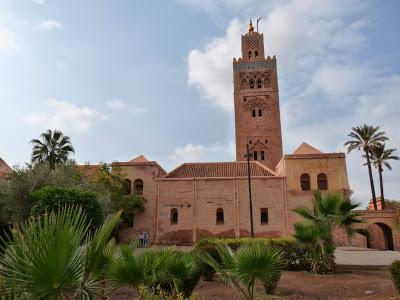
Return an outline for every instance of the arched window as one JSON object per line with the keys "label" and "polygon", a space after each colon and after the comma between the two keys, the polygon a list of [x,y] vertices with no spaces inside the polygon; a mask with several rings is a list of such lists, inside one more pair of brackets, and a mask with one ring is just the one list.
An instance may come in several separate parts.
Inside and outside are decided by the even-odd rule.
{"label": "arched window", "polygon": [[248,52],[249,58],[250,60],[252,56],[252,52],[250,51]]}
{"label": "arched window", "polygon": [[270,86],[270,80],[267,76],[264,80],[264,86],[265,88]]}
{"label": "arched window", "polygon": [[170,214],[170,223],[171,225],[176,224],[178,224],[178,210],[176,208],[172,208]]}
{"label": "arched window", "polygon": [[258,159],[257,155],[257,151],[254,151],[253,157],[255,161],[256,160]]}
{"label": "arched window", "polygon": [[256,111],[254,108],[251,113],[251,115],[254,119],[256,116]]}
{"label": "arched window", "polygon": [[261,225],[265,225],[268,224],[268,208],[261,208],[260,211]]}
{"label": "arched window", "polygon": [[255,57],[258,57],[258,51],[256,49],[255,53]]}
{"label": "arched window", "polygon": [[300,176],[301,190],[304,191],[310,191],[311,189],[310,181],[310,177],[309,174],[305,173]]}
{"label": "arched window", "polygon": [[123,185],[124,191],[124,193],[127,195],[131,194],[131,188],[132,184],[130,179],[126,178],[124,181],[124,187]]}
{"label": "arched window", "polygon": [[143,194],[143,181],[140,179],[136,179],[134,182],[134,194],[141,195]]}
{"label": "arched window", "polygon": [[261,116],[262,116],[262,109],[258,109],[258,115]]}
{"label": "arched window", "polygon": [[261,155],[259,156],[261,156],[261,160],[265,160],[265,156],[264,151],[261,151]]}
{"label": "arched window", "polygon": [[257,88],[261,88],[262,86],[262,84],[261,79],[258,79],[257,82]]}
{"label": "arched window", "polygon": [[252,144],[252,140],[249,140],[249,144]]}
{"label": "arched window", "polygon": [[319,173],[321,174],[318,174],[317,179],[318,190],[328,190],[328,182],[327,175],[323,173]]}
{"label": "arched window", "polygon": [[254,87],[254,80],[252,79],[250,79],[249,84],[251,89],[255,88]]}
{"label": "arched window", "polygon": [[218,208],[216,212],[216,224],[219,225],[223,225],[224,223],[224,213],[222,208]]}

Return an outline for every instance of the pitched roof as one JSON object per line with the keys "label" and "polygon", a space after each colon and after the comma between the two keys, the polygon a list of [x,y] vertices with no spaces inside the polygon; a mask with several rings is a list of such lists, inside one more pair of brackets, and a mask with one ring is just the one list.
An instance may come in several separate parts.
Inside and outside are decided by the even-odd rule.
{"label": "pitched roof", "polygon": [[[185,163],[181,165],[175,169],[164,176],[164,178],[202,178],[209,177],[213,178],[217,177],[224,178],[247,177],[247,161],[237,161],[235,162],[220,162],[198,163]],[[255,161],[251,161],[251,176],[275,176],[275,173],[260,163]]]}
{"label": "pitched roof", "polygon": [[100,165],[94,165],[86,164],[84,165],[78,165],[79,168],[82,174],[86,177],[90,177],[96,175],[97,173],[100,169]]}
{"label": "pitched roof", "polygon": [[295,155],[313,154],[322,154],[324,153],[319,150],[304,142],[292,153]]}
{"label": "pitched roof", "polygon": [[134,158],[128,162],[149,162],[149,160],[143,155],[139,155],[141,156],[136,156],[138,157]]}
{"label": "pitched roof", "polygon": [[4,175],[12,170],[10,166],[2,159],[0,157],[0,177]]}

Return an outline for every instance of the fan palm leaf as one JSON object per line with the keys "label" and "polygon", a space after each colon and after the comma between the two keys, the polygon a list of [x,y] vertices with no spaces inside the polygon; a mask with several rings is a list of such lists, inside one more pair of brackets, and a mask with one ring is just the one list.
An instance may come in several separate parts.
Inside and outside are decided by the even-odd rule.
{"label": "fan palm leaf", "polygon": [[267,246],[263,243],[259,242],[252,242],[242,246],[235,252],[230,249],[226,244],[222,244],[216,245],[217,250],[221,259],[221,263],[215,260],[209,253],[205,252],[199,254],[200,258],[214,269],[218,275],[219,279],[223,282],[235,288],[243,294],[246,299],[254,299],[254,290],[256,281],[262,282],[268,292],[272,292],[279,280],[283,266],[278,250]]}
{"label": "fan palm leaf", "polygon": [[[104,237],[99,237],[102,233],[105,234],[107,230],[100,229],[91,239],[87,239],[88,231],[88,226],[86,218],[81,209],[77,209],[73,207],[67,207],[39,218],[32,218],[25,224],[20,226],[13,230],[8,243],[4,250],[5,254],[0,260],[0,275],[7,283],[7,293],[25,294],[30,299],[70,299],[76,297],[83,299],[88,299],[95,295],[99,282],[98,278],[87,267],[88,265],[95,269],[94,264],[97,253],[101,252],[100,247],[106,248],[95,241],[104,240]],[[118,213],[105,222],[102,228],[115,227],[115,219],[119,217]],[[98,251],[91,251],[94,247]]]}
{"label": "fan palm leaf", "polygon": [[305,223],[298,223],[294,225],[295,231],[295,238],[306,246],[309,250],[314,270],[317,272],[329,270],[324,264],[331,265],[331,261],[335,248],[333,241],[333,235],[332,233],[335,228],[342,228],[350,239],[355,233],[366,234],[365,231],[353,227],[357,224],[365,222],[359,218],[360,214],[352,210],[360,206],[358,204],[354,204],[349,201],[344,199],[342,193],[330,193],[322,194],[318,191],[314,193],[313,208],[299,207],[293,210],[305,219]]}
{"label": "fan palm leaf", "polygon": [[57,130],[49,130],[41,134],[40,139],[32,139],[31,142],[33,144],[32,153],[32,157],[31,159],[33,164],[42,163],[44,162],[49,163],[51,169],[54,169],[56,165],[61,164],[67,161],[70,154],[74,153],[74,149],[68,136],[64,136],[62,132]]}

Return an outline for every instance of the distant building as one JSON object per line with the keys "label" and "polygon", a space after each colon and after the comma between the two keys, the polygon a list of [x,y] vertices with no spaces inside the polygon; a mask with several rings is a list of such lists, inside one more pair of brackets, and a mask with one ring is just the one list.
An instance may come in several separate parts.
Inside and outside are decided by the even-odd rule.
{"label": "distant building", "polygon": [[7,174],[8,173],[12,170],[8,164],[1,158],[0,159],[0,178]]}

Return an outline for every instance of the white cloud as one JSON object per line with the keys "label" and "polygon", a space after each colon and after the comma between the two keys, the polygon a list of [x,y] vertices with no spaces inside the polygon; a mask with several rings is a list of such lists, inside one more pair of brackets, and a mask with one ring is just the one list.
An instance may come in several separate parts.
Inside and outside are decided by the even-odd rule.
{"label": "white cloud", "polygon": [[[267,9],[267,5],[260,4],[260,8],[257,13],[264,11],[268,13],[260,24],[260,31],[264,33],[266,50],[266,55],[277,55],[280,75],[284,74],[286,81],[295,81],[296,84],[289,85],[289,89],[296,89],[298,84],[305,84],[310,77],[313,70],[323,62],[327,63],[331,59],[333,64],[341,63],[354,49],[359,49],[365,41],[363,30],[368,23],[365,19],[352,22],[345,21],[344,17],[351,12],[360,11],[359,1],[353,1],[348,5],[342,5],[346,2],[330,0],[322,2],[309,0],[307,1],[289,1],[282,5],[269,5],[272,9]],[[232,57],[240,57],[240,35],[245,32],[247,25],[235,19],[228,25],[225,36],[212,39],[204,48],[191,50],[188,56],[188,84],[197,87],[205,98],[225,111],[233,111],[232,97],[233,93],[232,80]],[[335,56],[329,55],[334,51],[335,49]]]}
{"label": "white cloud", "polygon": [[218,144],[205,146],[205,145],[188,144],[182,147],[177,147],[171,155],[167,158],[172,162],[176,164],[187,162],[215,161],[230,161],[234,160],[235,154],[235,144],[232,143],[228,144]]}
{"label": "white cloud", "polygon": [[17,50],[19,49],[19,45],[18,45],[16,36],[14,32],[13,32],[7,27],[0,24],[0,50]]}
{"label": "white cloud", "polygon": [[48,112],[44,113],[43,112],[39,113],[34,112],[27,115],[26,119],[27,123],[43,126],[43,128],[49,128],[58,129],[66,131],[72,131],[82,133],[89,131],[97,122],[106,120],[107,116],[92,108],[85,106],[79,107],[71,103],[54,99],[50,99],[46,104]]}
{"label": "white cloud", "polygon": [[147,112],[147,109],[139,107],[134,107],[130,105],[126,101],[118,99],[114,99],[110,101],[105,102],[107,103],[105,104],[110,108],[114,110],[117,110],[131,113],[132,114],[136,114],[143,113]]}
{"label": "white cloud", "polygon": [[225,37],[221,38],[216,38],[209,42],[203,50],[193,50],[189,53],[188,60],[188,84],[199,88],[206,98],[225,111],[232,111],[233,107],[232,64],[232,58],[239,55],[240,51],[240,36],[243,25],[237,20],[233,20],[229,25]]}
{"label": "white cloud", "polygon": [[37,27],[36,25],[35,31],[52,31],[56,29],[58,29],[62,27],[62,24],[54,20],[44,20],[46,21],[42,21]]}
{"label": "white cloud", "polygon": [[[306,122],[302,124],[291,124],[285,120],[292,118],[292,114],[288,115],[287,110],[283,110],[284,127],[284,143],[287,149],[292,150],[304,140],[324,151],[347,151],[343,145],[347,139],[347,135],[350,131],[351,127],[364,124],[379,125],[381,130],[385,132],[389,138],[388,147],[393,148],[400,148],[400,128],[398,124],[398,117],[400,113],[400,108],[398,104],[400,96],[400,75],[392,76],[376,76],[371,80],[364,80],[360,86],[355,85],[354,91],[349,90],[355,98],[352,104],[345,107],[345,114],[318,119],[310,113],[304,116]],[[354,196],[356,200],[366,203],[370,197],[370,192],[366,168],[362,166],[362,153],[356,152],[347,157],[350,186],[355,192]],[[400,172],[391,171],[385,172],[386,195],[393,198],[397,197],[398,188],[396,182],[400,181]],[[344,79],[333,75],[331,85],[340,88],[340,84]],[[318,97],[316,101],[323,101],[322,105],[327,108],[330,100]],[[288,105],[293,107],[290,111],[296,111],[298,107],[295,102]],[[394,170],[400,168],[400,162],[393,162]],[[328,114],[317,110],[314,114]],[[367,68],[366,74],[372,73]],[[334,95],[337,91],[331,91]],[[379,182],[376,180],[376,188]],[[337,98],[339,103],[341,98]],[[329,89],[325,91],[329,93]],[[336,106],[339,104],[331,104]]]}
{"label": "white cloud", "polygon": [[[359,1],[340,1],[292,0],[294,1],[268,3],[259,2],[259,10],[255,12],[250,11],[249,15],[261,15],[265,11],[264,19],[260,24],[260,31],[264,33],[266,51],[266,55],[277,55],[281,96],[282,126],[285,150],[290,152],[305,140],[325,152],[346,151],[343,145],[352,126],[364,124],[380,125],[390,138],[389,146],[398,148],[400,144],[400,129],[398,125],[400,89],[400,75],[387,75],[378,62],[358,60],[368,42],[365,30],[369,25],[369,20],[359,16],[366,5]],[[225,111],[233,111],[232,58],[239,56],[240,46],[240,34],[244,33],[246,25],[238,20],[233,20],[228,26],[224,36],[211,39],[204,48],[194,49],[188,54],[188,84],[198,88],[206,99]],[[354,199],[367,203],[370,196],[369,184],[366,169],[362,165],[361,153],[354,153],[347,157],[350,186],[355,190]],[[400,181],[400,171],[385,172],[385,178],[387,197],[398,197],[396,181]],[[207,153],[206,148],[194,148],[188,147],[187,151],[202,159]],[[396,162],[394,166],[400,167],[400,163]],[[193,1],[198,4],[203,1]]]}

